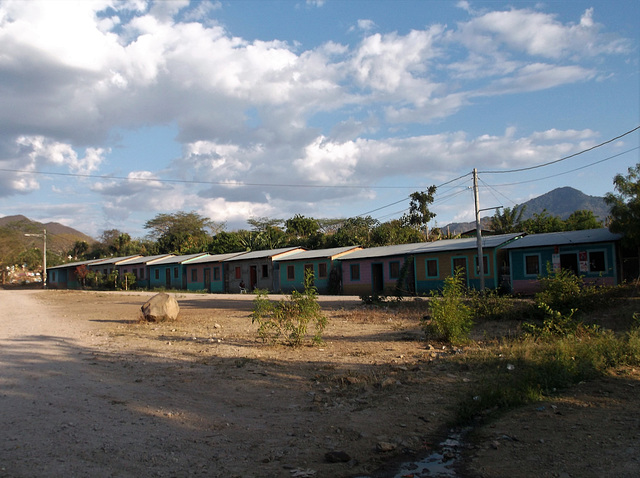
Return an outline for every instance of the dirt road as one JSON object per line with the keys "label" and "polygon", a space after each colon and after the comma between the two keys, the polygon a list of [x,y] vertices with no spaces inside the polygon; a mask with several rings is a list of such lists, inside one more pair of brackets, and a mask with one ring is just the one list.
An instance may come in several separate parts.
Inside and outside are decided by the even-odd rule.
{"label": "dirt road", "polygon": [[[351,476],[376,469],[389,453],[404,447],[420,448],[425,435],[439,427],[443,386],[432,387],[434,394],[400,390],[401,374],[421,372],[415,361],[423,359],[423,348],[415,353],[402,324],[385,317],[383,324],[359,324],[333,318],[327,347],[294,349],[258,345],[249,318],[251,299],[189,295],[180,299],[182,322],[175,324],[142,324],[136,322],[138,308],[150,295],[0,290],[0,477],[99,477],[166,476],[257,477]],[[349,462],[329,463],[324,455],[332,450],[348,453]],[[429,380],[430,372],[422,370],[422,377],[413,379],[416,383]],[[390,450],[377,450],[381,443]]]}
{"label": "dirt road", "polygon": [[[250,323],[251,296],[178,295],[181,310],[178,322],[150,324],[137,321],[140,307],[152,293],[0,290],[0,478],[54,477],[235,477],[278,478],[397,477],[396,471],[380,472],[382,465],[399,456],[425,457],[447,438],[446,423],[452,418],[457,401],[479,379],[468,369],[445,359],[456,352],[425,341],[419,325],[422,309],[363,308],[358,298],[320,298],[329,319],[323,347],[268,346],[256,340],[256,327]],[[495,478],[639,476],[640,467],[640,371],[629,367],[596,381],[578,385],[550,401],[523,407],[478,430],[464,449],[457,473],[446,476]],[[476,333],[481,337],[505,325],[486,323]],[[441,476],[430,470],[404,473],[398,476]],[[326,458],[329,452],[339,452],[337,462]]]}

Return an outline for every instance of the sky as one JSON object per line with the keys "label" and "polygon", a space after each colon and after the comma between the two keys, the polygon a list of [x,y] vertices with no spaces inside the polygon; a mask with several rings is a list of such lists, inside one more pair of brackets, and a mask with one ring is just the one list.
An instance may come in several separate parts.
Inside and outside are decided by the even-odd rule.
{"label": "sky", "polygon": [[59,222],[97,238],[106,230],[117,229],[139,239],[147,234],[144,224],[158,215],[192,211],[225,225],[226,230],[249,229],[247,219],[287,219],[297,215],[316,218],[345,218],[366,215],[385,223],[407,212],[410,194],[437,185],[431,227],[474,220],[473,169],[478,169],[479,207],[492,216],[495,207],[512,207],[559,187],[569,186],[596,197],[613,191],[613,177],[640,162],[640,4],[637,0],[469,1],[403,0],[290,0],[150,1],[143,0],[55,1],[0,0],[0,217],[21,214],[40,222]]}

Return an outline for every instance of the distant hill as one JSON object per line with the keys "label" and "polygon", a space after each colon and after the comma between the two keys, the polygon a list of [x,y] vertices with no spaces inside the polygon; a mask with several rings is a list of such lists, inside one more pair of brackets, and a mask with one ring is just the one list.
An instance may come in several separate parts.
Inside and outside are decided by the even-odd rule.
{"label": "distant hill", "polygon": [[[609,214],[609,208],[606,204],[603,197],[591,196],[587,195],[576,189],[569,187],[561,187],[542,195],[532,199],[518,206],[526,206],[523,219],[530,218],[546,209],[549,215],[558,216],[565,221],[572,213],[578,210],[591,210],[597,218],[603,222]],[[441,228],[444,232],[448,229],[450,233],[455,234],[475,229],[475,221],[463,223],[452,223]],[[481,217],[481,224],[483,229],[489,228],[492,215]]]}
{"label": "distant hill", "polygon": [[47,250],[59,254],[67,253],[73,246],[76,241],[85,241],[90,244],[97,242],[93,238],[83,233],[72,228],[55,222],[51,222],[44,224],[30,219],[22,215],[0,217],[0,251],[9,250],[13,250],[17,247],[29,248],[42,246],[42,239],[37,237],[27,236],[24,234],[42,234],[45,229],[47,232]]}

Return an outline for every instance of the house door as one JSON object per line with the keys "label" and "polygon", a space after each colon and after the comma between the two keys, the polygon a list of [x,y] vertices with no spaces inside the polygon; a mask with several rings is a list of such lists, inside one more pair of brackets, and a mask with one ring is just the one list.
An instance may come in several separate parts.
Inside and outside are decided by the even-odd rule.
{"label": "house door", "polygon": [[256,288],[258,279],[257,278],[257,266],[250,266],[250,289],[253,290]]}
{"label": "house door", "polygon": [[383,265],[384,264],[372,264],[372,286],[374,294],[381,294],[384,290]]}
{"label": "house door", "polygon": [[204,287],[207,292],[211,292],[211,269],[206,268],[208,269],[204,269]]}
{"label": "house door", "polygon": [[168,268],[166,269],[165,270],[165,284],[167,288],[171,288],[171,270],[172,269]]}
{"label": "house door", "polygon": [[457,258],[453,258],[452,264],[454,272],[460,269],[462,273],[462,277],[465,285],[468,285],[467,281],[468,275],[467,262],[467,258],[463,257],[459,257]]}
{"label": "house door", "polygon": [[573,272],[575,275],[579,275],[578,260],[578,255],[575,253],[571,253],[567,254],[560,254],[560,263],[561,269],[569,270]]}

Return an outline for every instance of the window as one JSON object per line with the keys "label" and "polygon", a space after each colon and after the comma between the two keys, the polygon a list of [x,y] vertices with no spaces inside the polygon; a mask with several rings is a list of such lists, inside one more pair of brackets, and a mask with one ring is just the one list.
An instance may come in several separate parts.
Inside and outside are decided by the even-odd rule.
{"label": "window", "polygon": [[319,263],[318,266],[318,277],[321,279],[327,278],[327,264],[325,263]]}
{"label": "window", "polygon": [[198,279],[197,268],[196,270],[195,268],[191,270],[191,280],[192,282],[196,282]]}
{"label": "window", "polygon": [[[489,275],[489,271],[488,256],[484,255],[483,256],[483,271],[485,276]],[[478,258],[476,255],[475,259],[476,271],[476,275],[480,275]]]}
{"label": "window", "polygon": [[174,278],[178,278],[179,277],[178,268],[179,267],[174,267],[174,271],[173,269],[174,274]]}
{"label": "window", "polygon": [[56,281],[56,271],[52,271],[54,272],[51,272],[51,281],[54,282]]}
{"label": "window", "polygon": [[269,268],[267,264],[263,264],[265,265],[262,265],[262,278],[268,278],[269,276]]}
{"label": "window", "polygon": [[218,281],[220,280],[220,267],[214,267],[213,270],[213,280]]}
{"label": "window", "polygon": [[605,255],[604,251],[593,251],[589,253],[589,272],[602,272],[606,271],[606,266]]}
{"label": "window", "polygon": [[139,271],[140,275],[139,279],[145,279],[145,268],[141,268]]}
{"label": "window", "polygon": [[241,267],[237,266],[239,267],[235,267],[235,279],[241,279],[242,277],[241,271]]}
{"label": "window", "polygon": [[290,280],[294,280],[295,278],[295,267],[292,265],[288,265],[287,268],[287,279]]}
{"label": "window", "polygon": [[134,268],[132,271],[133,274],[136,278],[137,280],[138,276],[138,269]]}
{"label": "window", "polygon": [[400,263],[398,262],[391,262],[389,265],[389,277],[392,279],[396,279],[399,277],[400,273]]}
{"label": "window", "polygon": [[354,265],[350,265],[350,276],[352,281],[359,281],[360,279],[360,265],[358,264],[352,264]]}
{"label": "window", "polygon": [[431,278],[438,277],[439,273],[438,272],[438,260],[436,259],[427,259],[426,262],[426,273],[427,277]]}
{"label": "window", "polygon": [[155,269],[155,279],[158,280],[159,280],[159,274],[160,276],[159,269]]}
{"label": "window", "polygon": [[540,259],[538,255],[525,255],[525,275],[540,275]]}

